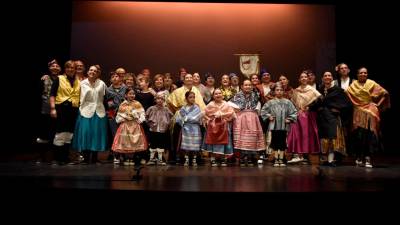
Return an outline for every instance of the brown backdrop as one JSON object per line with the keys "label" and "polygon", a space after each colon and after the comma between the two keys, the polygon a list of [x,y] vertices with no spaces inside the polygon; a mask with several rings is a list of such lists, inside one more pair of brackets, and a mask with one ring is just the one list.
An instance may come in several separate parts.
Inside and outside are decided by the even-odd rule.
{"label": "brown backdrop", "polygon": [[[202,75],[206,72],[210,72],[219,77],[222,73],[239,72],[239,60],[235,53],[246,53],[261,52],[261,67],[270,72],[275,80],[280,73],[286,73],[292,81],[303,68],[312,68],[319,75],[325,70],[332,70],[336,62],[335,7],[327,5],[273,4],[187,3],[89,2],[74,2],[72,13],[71,58],[82,59],[88,64],[99,64],[103,66],[104,71],[108,72],[119,66],[125,67],[129,71],[137,73],[143,68],[150,68],[153,75],[157,73],[171,72],[176,75],[179,67],[185,67],[191,72],[198,71]],[[296,86],[297,82],[293,81],[292,85]]]}

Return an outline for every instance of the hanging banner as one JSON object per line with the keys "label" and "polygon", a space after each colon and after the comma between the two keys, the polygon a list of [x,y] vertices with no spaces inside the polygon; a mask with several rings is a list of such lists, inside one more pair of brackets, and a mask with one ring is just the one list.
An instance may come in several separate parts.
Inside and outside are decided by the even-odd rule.
{"label": "hanging banner", "polygon": [[239,60],[240,64],[240,69],[243,75],[248,78],[253,74],[259,74],[260,70],[260,65],[259,54],[235,54],[240,56]]}

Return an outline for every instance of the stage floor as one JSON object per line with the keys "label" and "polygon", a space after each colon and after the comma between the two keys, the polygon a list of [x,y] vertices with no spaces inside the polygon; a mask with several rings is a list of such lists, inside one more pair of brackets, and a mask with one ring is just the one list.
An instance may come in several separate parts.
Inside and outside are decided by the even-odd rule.
{"label": "stage floor", "polygon": [[31,162],[0,162],[0,179],[2,188],[15,188],[20,187],[38,189],[101,190],[119,190],[161,192],[320,192],[331,191],[335,192],[372,191],[400,191],[400,163],[392,159],[382,159],[372,168],[357,167],[350,165],[334,167],[302,165],[290,165],[286,167],[274,167],[269,163],[262,166],[246,167],[233,166],[229,167],[212,167],[206,164],[198,167],[171,166],[145,166],[141,172],[143,179],[136,181],[131,180],[135,173],[133,166],[121,166],[112,164],[90,165],[73,165],[55,166],[44,164],[37,165]]}

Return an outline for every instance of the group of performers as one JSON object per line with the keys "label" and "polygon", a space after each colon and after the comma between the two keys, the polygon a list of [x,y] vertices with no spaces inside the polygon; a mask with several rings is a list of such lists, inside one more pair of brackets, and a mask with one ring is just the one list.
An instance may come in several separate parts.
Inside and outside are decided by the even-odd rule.
{"label": "group of performers", "polygon": [[42,76],[43,88],[42,92],[41,129],[37,142],[45,146],[38,162],[44,161],[47,150],[51,149],[54,154],[52,164],[83,164],[100,163],[98,152],[109,151],[109,159],[117,164],[128,165],[142,164],[153,165],[181,164],[185,166],[196,166],[205,162],[208,157],[211,166],[225,166],[239,162],[240,166],[252,166],[256,164],[263,164],[265,160],[272,160],[274,167],[284,167],[288,163],[310,163],[310,156],[317,155],[320,163],[335,167],[341,157],[353,155],[357,166],[372,167],[371,155],[381,148],[380,137],[380,113],[390,107],[389,93],[376,82],[368,78],[368,70],[364,67],[357,69],[357,79],[352,79],[349,75],[350,71],[347,65],[341,62],[336,68],[338,79],[329,71],[323,72],[321,83],[317,82],[315,74],[310,70],[301,71],[298,76],[299,87],[291,88],[287,75],[280,75],[277,81],[273,82],[270,73],[263,71],[259,74],[254,74],[240,83],[240,77],[234,73],[221,75],[220,87],[215,87],[215,77],[210,73],[204,74],[205,85],[201,83],[202,77],[198,72],[188,73],[183,67],[179,71],[179,79],[173,83],[173,76],[169,73],[152,76],[149,69],[144,69],[138,74],[127,73],[124,68],[118,68],[110,74],[110,86],[101,80],[101,66],[91,65],[85,74],[85,65],[80,61],[66,61],[63,74],[57,60],[48,63],[49,74]]}

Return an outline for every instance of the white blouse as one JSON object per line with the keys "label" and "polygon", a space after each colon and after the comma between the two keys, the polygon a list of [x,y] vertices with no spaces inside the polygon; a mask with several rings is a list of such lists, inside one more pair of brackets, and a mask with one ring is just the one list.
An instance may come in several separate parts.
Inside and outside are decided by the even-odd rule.
{"label": "white blouse", "polygon": [[340,77],[341,81],[341,87],[343,90],[347,90],[350,85],[350,77],[346,77],[348,78],[344,80],[341,78]]}
{"label": "white blouse", "polygon": [[80,83],[81,86],[80,91],[81,89],[80,96],[80,108],[79,106],[80,113],[83,117],[88,118],[94,117],[93,116],[95,112],[101,118],[105,116],[106,115],[105,108],[103,102],[105,94],[106,89],[106,85],[102,80],[98,79],[95,82],[92,86],[87,78]]}

